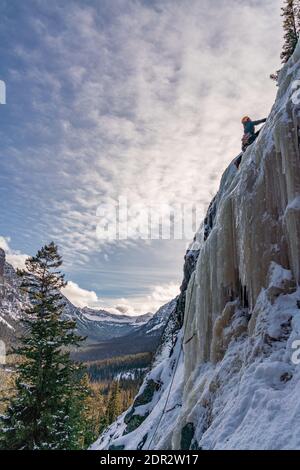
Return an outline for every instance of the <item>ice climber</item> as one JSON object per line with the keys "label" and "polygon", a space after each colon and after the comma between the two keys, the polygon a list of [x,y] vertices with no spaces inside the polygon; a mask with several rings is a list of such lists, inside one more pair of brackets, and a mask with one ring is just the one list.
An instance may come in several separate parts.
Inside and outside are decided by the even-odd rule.
{"label": "ice climber", "polygon": [[256,132],[255,131],[255,126],[257,126],[266,122],[266,119],[256,120],[258,121],[252,121],[249,116],[245,116],[244,118],[243,116],[242,122],[244,129],[244,134],[242,140],[242,151],[244,152],[247,148],[250,145],[254,142],[258,135],[260,131]]}

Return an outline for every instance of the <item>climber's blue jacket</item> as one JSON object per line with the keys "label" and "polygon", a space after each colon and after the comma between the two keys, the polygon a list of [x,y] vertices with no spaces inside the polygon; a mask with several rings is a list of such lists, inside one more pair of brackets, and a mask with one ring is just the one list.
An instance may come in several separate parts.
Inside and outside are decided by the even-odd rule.
{"label": "climber's blue jacket", "polygon": [[251,134],[253,137],[255,133],[255,126],[266,122],[266,119],[262,119],[262,120],[253,121],[249,121],[243,124],[244,128],[244,133],[247,134]]}

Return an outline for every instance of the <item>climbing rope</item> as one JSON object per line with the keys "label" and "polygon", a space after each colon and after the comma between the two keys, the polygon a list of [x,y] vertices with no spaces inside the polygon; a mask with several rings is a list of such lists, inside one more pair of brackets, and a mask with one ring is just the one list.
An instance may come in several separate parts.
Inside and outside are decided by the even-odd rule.
{"label": "climbing rope", "polygon": [[188,344],[196,335],[196,333],[194,333],[188,340],[184,342],[184,345]]}
{"label": "climbing rope", "polygon": [[[191,295],[189,301],[189,305],[188,307],[183,336],[181,341],[180,350],[178,357],[175,364],[173,373],[168,392],[164,406],[160,417],[155,428],[155,430],[149,442],[149,444],[147,450],[150,450],[150,447],[153,441],[163,417],[166,412],[166,410],[172,389],[176,373],[178,368],[181,355],[183,351],[183,345],[187,343],[183,342],[185,335],[189,316],[191,303],[192,295]],[[193,292],[195,280],[195,273],[194,275],[193,282],[191,290],[191,293]],[[189,341],[192,339],[191,337]],[[195,335],[194,333],[193,338]]]}

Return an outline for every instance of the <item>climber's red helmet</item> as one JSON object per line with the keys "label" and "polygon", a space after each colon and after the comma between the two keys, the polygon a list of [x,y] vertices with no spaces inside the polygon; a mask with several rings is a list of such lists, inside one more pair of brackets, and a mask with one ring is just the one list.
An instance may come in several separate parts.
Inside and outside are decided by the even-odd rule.
{"label": "climber's red helmet", "polygon": [[241,121],[243,125],[244,124],[247,122],[250,122],[251,120],[249,116],[244,116],[246,117],[243,117]]}

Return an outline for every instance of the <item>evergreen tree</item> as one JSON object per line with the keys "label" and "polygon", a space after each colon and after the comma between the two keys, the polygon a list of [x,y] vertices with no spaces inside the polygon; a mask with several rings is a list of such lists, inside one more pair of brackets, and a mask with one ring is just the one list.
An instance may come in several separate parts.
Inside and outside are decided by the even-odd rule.
{"label": "evergreen tree", "polygon": [[[280,56],[282,63],[285,64],[289,59],[292,55],[297,45],[299,39],[300,29],[300,0],[285,0],[285,5],[282,9],[283,24],[284,34],[284,43],[282,52]],[[269,75],[271,79],[277,82],[279,74],[281,70],[277,70],[276,73]]]}
{"label": "evergreen tree", "polygon": [[85,386],[90,392],[85,401],[84,440],[84,447],[86,448],[90,446],[99,436],[102,432],[107,426],[105,412],[103,412],[104,403],[103,402],[103,395],[100,390],[98,384],[92,384],[87,374],[83,378],[83,382]]}
{"label": "evergreen tree", "polygon": [[118,380],[115,380],[112,385],[110,395],[108,400],[107,411],[106,410],[107,421],[109,424],[116,420],[116,418],[120,415],[122,410],[121,397],[120,391],[119,382]]}
{"label": "evergreen tree", "polygon": [[99,421],[99,433],[97,434],[100,434],[108,427],[110,423],[108,422],[107,415],[105,414],[103,415],[102,415]]}
{"label": "evergreen tree", "polygon": [[286,63],[292,55],[296,47],[299,37],[299,0],[285,0],[286,5],[282,9],[283,23],[284,33],[284,43],[283,50],[281,56],[282,63]]}
{"label": "evergreen tree", "polygon": [[31,301],[31,306],[25,309],[23,322],[25,334],[21,339],[21,346],[13,351],[22,359],[17,367],[16,394],[10,401],[6,414],[0,418],[0,447],[6,449],[76,449],[81,447],[82,441],[82,418],[84,410],[83,404],[87,391],[81,380],[81,366],[71,361],[69,351],[70,347],[78,346],[82,339],[74,333],[75,322],[67,320],[61,318],[64,304],[60,289],[66,285],[64,277],[59,270],[62,261],[53,242],[38,251],[37,255],[28,259],[26,263],[26,269],[18,272],[22,279],[22,289],[27,292]]}

